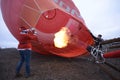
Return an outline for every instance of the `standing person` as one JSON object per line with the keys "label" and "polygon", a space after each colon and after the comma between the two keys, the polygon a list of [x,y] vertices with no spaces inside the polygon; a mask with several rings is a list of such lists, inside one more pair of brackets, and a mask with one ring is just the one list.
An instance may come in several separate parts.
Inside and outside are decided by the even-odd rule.
{"label": "standing person", "polygon": [[20,27],[19,30],[20,30],[19,37],[20,35],[19,40],[18,50],[20,55],[20,59],[16,68],[16,76],[14,77],[20,77],[21,76],[20,71],[24,62],[25,62],[25,67],[26,71],[25,76],[27,78],[31,75],[30,72],[30,65],[31,51],[32,46],[30,40],[32,40],[35,35],[34,36],[31,34],[29,34],[29,30],[24,27]]}
{"label": "standing person", "polygon": [[100,34],[96,37],[95,42],[95,47],[99,47],[99,49],[102,49],[102,44],[101,44],[103,40],[102,37],[102,35]]}

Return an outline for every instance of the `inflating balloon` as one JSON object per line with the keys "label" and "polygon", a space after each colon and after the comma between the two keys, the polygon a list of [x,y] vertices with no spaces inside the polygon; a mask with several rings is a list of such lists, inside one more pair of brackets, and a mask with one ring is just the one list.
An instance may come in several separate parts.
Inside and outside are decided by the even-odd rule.
{"label": "inflating balloon", "polygon": [[79,11],[72,1],[73,0],[2,0],[1,3],[1,8],[3,17],[6,24],[8,28],[13,35],[18,41],[19,39],[19,27],[24,26],[27,28],[33,28],[35,29],[38,40],[31,41],[32,43],[33,51],[35,51],[41,54],[52,54],[64,57],[73,57],[80,56],[88,53],[87,52],[85,45],[92,45],[94,42],[93,37],[92,37],[90,32],[86,26],[84,21]]}

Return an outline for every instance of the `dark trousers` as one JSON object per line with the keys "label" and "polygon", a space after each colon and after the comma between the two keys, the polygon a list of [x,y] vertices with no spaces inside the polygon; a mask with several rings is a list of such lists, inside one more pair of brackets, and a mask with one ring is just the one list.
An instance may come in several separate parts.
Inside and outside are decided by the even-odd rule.
{"label": "dark trousers", "polygon": [[19,50],[20,56],[21,57],[17,65],[16,69],[16,73],[20,73],[20,71],[24,62],[25,62],[26,75],[30,75],[30,64],[31,54],[31,50]]}

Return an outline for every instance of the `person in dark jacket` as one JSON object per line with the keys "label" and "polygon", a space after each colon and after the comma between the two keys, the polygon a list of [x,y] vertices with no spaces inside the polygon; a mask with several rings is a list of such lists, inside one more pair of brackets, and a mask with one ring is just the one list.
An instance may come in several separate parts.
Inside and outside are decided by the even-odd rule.
{"label": "person in dark jacket", "polygon": [[102,35],[100,34],[96,37],[95,42],[95,47],[99,47],[99,49],[102,49],[102,44],[101,44],[103,40],[102,37]]}

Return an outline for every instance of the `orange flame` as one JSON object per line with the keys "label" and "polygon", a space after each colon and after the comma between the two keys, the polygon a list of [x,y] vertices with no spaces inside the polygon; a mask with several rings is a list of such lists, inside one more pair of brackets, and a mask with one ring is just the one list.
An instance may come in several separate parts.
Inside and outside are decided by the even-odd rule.
{"label": "orange flame", "polygon": [[60,48],[68,47],[66,46],[68,45],[70,38],[70,34],[71,36],[70,30],[66,27],[62,27],[61,30],[56,33],[55,34],[54,43],[55,47]]}

